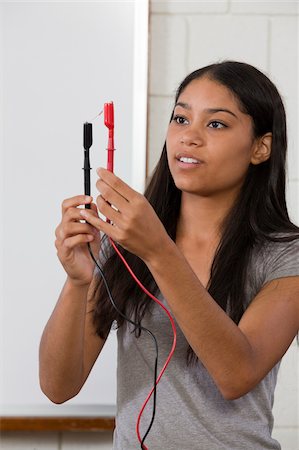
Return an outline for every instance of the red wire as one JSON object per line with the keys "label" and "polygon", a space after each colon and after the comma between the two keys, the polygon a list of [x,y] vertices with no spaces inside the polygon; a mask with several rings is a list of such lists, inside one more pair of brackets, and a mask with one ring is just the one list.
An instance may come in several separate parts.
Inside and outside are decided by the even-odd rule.
{"label": "red wire", "polygon": [[[113,240],[109,238],[111,244],[116,252],[135,281],[143,291],[165,311],[171,323],[173,334],[173,341],[171,350],[162,369],[159,374],[155,383],[157,386],[172,357],[175,350],[177,337],[176,329],[174,321],[169,311],[156,297],[147,290],[136,276],[125,259],[116,246]],[[109,129],[108,150],[107,169],[113,173],[114,134],[114,109],[113,102],[104,104],[104,120],[105,124]],[[154,387],[153,387],[145,400],[139,413],[136,425],[136,431],[138,439],[141,445],[142,441],[140,434],[140,421],[144,410],[154,391]],[[148,450],[148,447],[142,444],[143,450]],[[105,220],[110,223],[109,219]]]}
{"label": "red wire", "polygon": [[[136,276],[125,259],[116,246],[113,240],[109,238],[111,244],[116,252],[135,281],[143,291],[161,307],[166,313],[171,323],[172,328],[173,332],[173,341],[170,353],[169,354],[164,365],[159,374],[156,381],[156,385],[158,384],[170,361],[172,357],[175,350],[177,337],[176,328],[174,321],[170,313],[166,307],[152,294],[147,290]],[[136,431],[139,442],[141,443],[142,439],[140,435],[140,421],[144,410],[146,406],[154,391],[154,387],[153,387],[145,400],[139,413],[136,425]],[[143,449],[148,450],[148,448],[143,443]]]}

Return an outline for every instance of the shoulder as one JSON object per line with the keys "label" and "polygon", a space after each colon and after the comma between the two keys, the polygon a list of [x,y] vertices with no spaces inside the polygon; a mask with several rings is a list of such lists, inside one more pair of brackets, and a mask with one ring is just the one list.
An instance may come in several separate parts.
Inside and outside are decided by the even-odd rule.
{"label": "shoulder", "polygon": [[263,272],[264,278],[263,282],[265,283],[276,278],[299,275],[299,236],[293,235],[285,235],[282,234],[274,236],[275,240],[266,242],[263,247],[261,252]]}
{"label": "shoulder", "polygon": [[268,240],[258,244],[252,249],[250,261],[248,269],[247,287],[248,303],[252,299],[263,286],[270,281],[275,279],[299,275],[299,236],[288,234],[290,235],[282,234],[283,233],[271,236],[272,240]]}

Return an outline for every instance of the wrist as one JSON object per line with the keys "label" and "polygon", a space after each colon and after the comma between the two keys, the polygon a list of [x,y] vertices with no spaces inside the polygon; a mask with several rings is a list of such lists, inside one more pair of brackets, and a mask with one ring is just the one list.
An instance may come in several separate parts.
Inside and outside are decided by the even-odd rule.
{"label": "wrist", "polygon": [[146,265],[148,266],[149,270],[154,269],[158,270],[161,267],[165,269],[165,265],[168,259],[173,257],[177,257],[179,252],[178,248],[173,240],[167,235],[166,239],[159,243],[159,246],[156,247],[154,252],[145,260]]}
{"label": "wrist", "polygon": [[86,291],[87,292],[91,283],[86,282],[77,280],[67,276],[65,287],[72,290],[74,289],[77,290],[82,290],[82,292]]}

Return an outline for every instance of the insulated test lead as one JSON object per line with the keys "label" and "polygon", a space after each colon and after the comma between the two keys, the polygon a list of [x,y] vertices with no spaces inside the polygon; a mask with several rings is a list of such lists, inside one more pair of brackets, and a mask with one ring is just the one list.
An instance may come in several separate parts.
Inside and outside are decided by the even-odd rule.
{"label": "insulated test lead", "polygon": [[[83,166],[84,174],[84,191],[85,195],[90,196],[91,191],[90,182],[90,173],[91,169],[90,165],[89,150],[92,145],[93,140],[92,135],[92,124],[88,122],[84,122],[83,135],[84,157],[84,168]],[[86,204],[85,207],[86,209],[90,209],[90,204]]]}
{"label": "insulated test lead", "polygon": [[[115,152],[114,145],[114,107],[113,102],[109,102],[104,104],[104,123],[106,127],[107,127],[109,131],[108,130],[107,159],[107,170],[113,173],[114,169],[114,150]],[[106,219],[107,222],[110,223],[110,219]]]}
{"label": "insulated test lead", "polygon": [[104,104],[104,122],[105,126],[109,129],[108,141],[107,152],[108,150],[107,163],[107,170],[113,172],[114,168],[114,150],[115,152],[114,143],[114,107],[113,102],[109,102]]}
{"label": "insulated test lead", "polygon": [[[119,250],[112,239],[109,238],[110,243],[124,264],[131,276],[142,290],[164,310],[170,321],[173,333],[173,340],[170,352],[158,376],[157,375],[157,360],[158,354],[156,338],[150,331],[140,325],[133,322],[119,311],[111,295],[111,293],[103,272],[93,254],[89,243],[87,244],[91,257],[100,271],[102,277],[108,293],[111,302],[116,310],[129,322],[150,334],[153,338],[156,344],[156,356],[154,385],[143,404],[138,416],[136,426],[136,433],[142,450],[149,450],[144,442],[153,424],[156,406],[156,387],[165,371],[175,350],[177,337],[175,324],[171,315],[165,306],[152,294],[147,290],[136,276]],[[109,129],[107,151],[107,170],[113,173],[114,167],[114,107],[113,102],[104,103],[104,125]],[[93,143],[92,134],[92,123],[86,122],[84,125],[83,141],[84,151],[84,194],[90,196],[91,191],[90,184],[90,172],[91,170],[89,156],[89,150]],[[140,423],[143,412],[148,402],[153,394],[153,412],[151,421],[148,428],[143,437],[140,435]],[[85,208],[90,210],[90,204],[86,204]],[[105,220],[110,223],[109,219]]]}

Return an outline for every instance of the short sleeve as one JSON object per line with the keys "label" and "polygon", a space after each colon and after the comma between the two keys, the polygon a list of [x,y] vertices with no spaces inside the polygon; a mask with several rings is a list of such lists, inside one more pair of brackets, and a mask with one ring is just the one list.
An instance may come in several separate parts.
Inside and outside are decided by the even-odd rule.
{"label": "short sleeve", "polygon": [[295,276],[299,276],[299,239],[288,242],[272,242],[265,248],[264,253],[264,277],[263,284],[275,279],[284,277]]}

